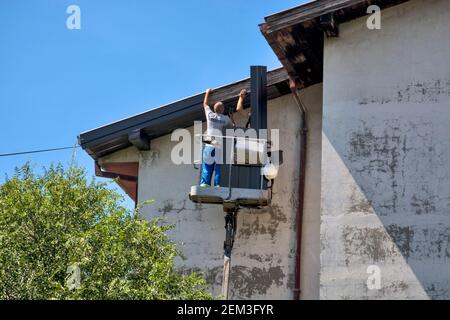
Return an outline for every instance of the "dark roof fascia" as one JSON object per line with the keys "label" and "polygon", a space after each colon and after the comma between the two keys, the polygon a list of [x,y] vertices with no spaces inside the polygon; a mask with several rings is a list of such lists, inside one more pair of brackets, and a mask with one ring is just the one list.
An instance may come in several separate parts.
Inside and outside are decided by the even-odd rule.
{"label": "dark roof fascia", "polygon": [[[204,92],[145,112],[98,128],[81,133],[78,137],[78,141],[81,147],[86,150],[88,154],[95,159],[106,155],[127,147],[132,146],[128,139],[128,135],[139,130],[143,130],[150,140],[170,133],[177,128],[185,128],[193,125],[193,121],[198,120],[204,120],[204,113],[202,108]],[[215,89],[211,97],[211,101],[223,101],[227,108],[232,108],[236,102],[240,90],[244,88],[250,91],[250,79],[248,78]],[[273,98],[289,93],[287,73],[282,67],[268,72],[267,77],[268,92],[269,98]]]}

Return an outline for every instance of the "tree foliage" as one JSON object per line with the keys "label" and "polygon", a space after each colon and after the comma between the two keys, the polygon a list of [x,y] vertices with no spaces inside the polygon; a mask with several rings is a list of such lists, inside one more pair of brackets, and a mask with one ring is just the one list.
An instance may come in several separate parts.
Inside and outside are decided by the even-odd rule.
{"label": "tree foliage", "polygon": [[60,165],[52,166],[41,174],[35,174],[28,164],[17,170],[13,176],[0,186],[0,299],[210,299],[204,279],[198,274],[182,274],[176,267],[173,260],[182,255],[166,234],[171,227],[158,220],[147,221],[139,218],[138,211],[131,212],[122,206],[122,196],[107,188],[107,184],[88,180],[85,171],[76,164],[67,169]]}

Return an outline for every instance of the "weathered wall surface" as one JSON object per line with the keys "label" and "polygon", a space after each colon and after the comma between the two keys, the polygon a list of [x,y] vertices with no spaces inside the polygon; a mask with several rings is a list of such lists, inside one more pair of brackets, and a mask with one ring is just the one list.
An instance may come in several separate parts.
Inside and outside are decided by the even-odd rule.
{"label": "weathered wall surface", "polygon": [[[320,295],[323,299],[409,298],[428,299],[450,299],[450,44],[450,0],[414,0],[382,12],[382,30],[367,30],[365,17],[340,26],[340,37],[325,41],[321,215],[321,262]],[[379,266],[381,273],[381,289],[369,290],[366,283],[369,276],[366,272],[369,265]]]}
{"label": "weathered wall surface", "polygon": [[[239,213],[236,239],[232,257],[231,296],[235,299],[291,299],[294,280],[296,238],[295,238],[298,177],[299,142],[300,134],[300,112],[290,94],[268,102],[268,127],[280,129],[280,145],[284,153],[284,163],[275,184],[272,205],[266,209],[242,210]],[[154,203],[143,209],[143,215],[148,218],[161,215],[176,226],[170,236],[177,242],[188,260],[178,262],[188,270],[203,270],[215,294],[220,294],[223,261],[224,217],[222,206],[192,203],[188,197],[190,186],[197,183],[199,171],[191,165],[174,165],[170,160],[171,151],[177,142],[170,141],[170,136],[165,136],[151,141],[152,151],[146,152],[139,152],[131,148],[115,154],[103,161],[122,161],[138,157],[140,162],[139,177],[139,200],[155,199]],[[304,242],[312,245],[303,247],[302,275],[304,287],[303,298],[318,298],[319,246],[319,207],[320,153],[320,131],[315,133],[317,146],[310,148],[311,159],[318,162],[310,165],[312,172],[307,178],[316,180],[306,191],[306,197],[317,204],[310,204],[305,211],[305,223]],[[321,112],[321,85],[306,90],[302,95],[307,103],[314,112]],[[311,129],[318,129],[317,122]],[[238,123],[244,121],[238,118]]]}
{"label": "weathered wall surface", "polygon": [[300,299],[305,300],[314,300],[319,299],[320,251],[320,212],[321,186],[322,124],[322,84],[318,84],[305,90],[301,90],[300,97],[307,109],[307,150],[306,165],[305,188],[302,236],[301,278],[301,294]]}

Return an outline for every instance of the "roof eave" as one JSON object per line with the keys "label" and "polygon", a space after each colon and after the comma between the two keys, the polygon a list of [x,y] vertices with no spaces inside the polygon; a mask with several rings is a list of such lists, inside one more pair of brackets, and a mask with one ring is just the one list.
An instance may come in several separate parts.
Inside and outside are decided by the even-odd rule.
{"label": "roof eave", "polygon": [[265,17],[265,22],[260,25],[260,30],[284,67],[292,80],[296,82],[300,89],[321,82],[323,78],[323,56],[324,34],[328,37],[337,37],[339,33],[339,24],[358,18],[367,14],[367,8],[371,5],[375,4],[384,9],[410,0],[318,0]]}
{"label": "roof eave", "polygon": [[[79,144],[92,158],[96,159],[125,148],[131,146],[129,135],[139,131],[149,139],[153,139],[169,133],[178,128],[185,128],[193,125],[194,120],[204,120],[204,115],[202,107],[204,92],[169,104],[92,130],[81,133],[78,137]],[[223,101],[227,108],[234,108],[239,94],[240,90],[244,88],[250,91],[250,79],[248,78],[215,89],[211,97],[211,101]],[[268,98],[272,99],[289,92],[288,77],[286,71],[282,68],[277,68],[267,73]]]}

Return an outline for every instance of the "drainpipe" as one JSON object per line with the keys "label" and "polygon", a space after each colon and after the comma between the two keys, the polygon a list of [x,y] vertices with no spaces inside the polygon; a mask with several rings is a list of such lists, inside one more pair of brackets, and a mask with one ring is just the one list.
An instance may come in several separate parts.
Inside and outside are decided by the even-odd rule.
{"label": "drainpipe", "polygon": [[301,258],[302,236],[302,232],[304,205],[305,181],[306,166],[307,139],[306,113],[306,109],[298,94],[296,83],[291,78],[289,83],[291,91],[295,101],[301,112],[301,121],[300,154],[299,156],[300,160],[298,194],[298,203],[296,215],[296,239],[296,252],[295,256],[296,260],[295,271],[295,285],[293,290],[294,300],[299,300],[301,291],[300,281],[301,279]]}

